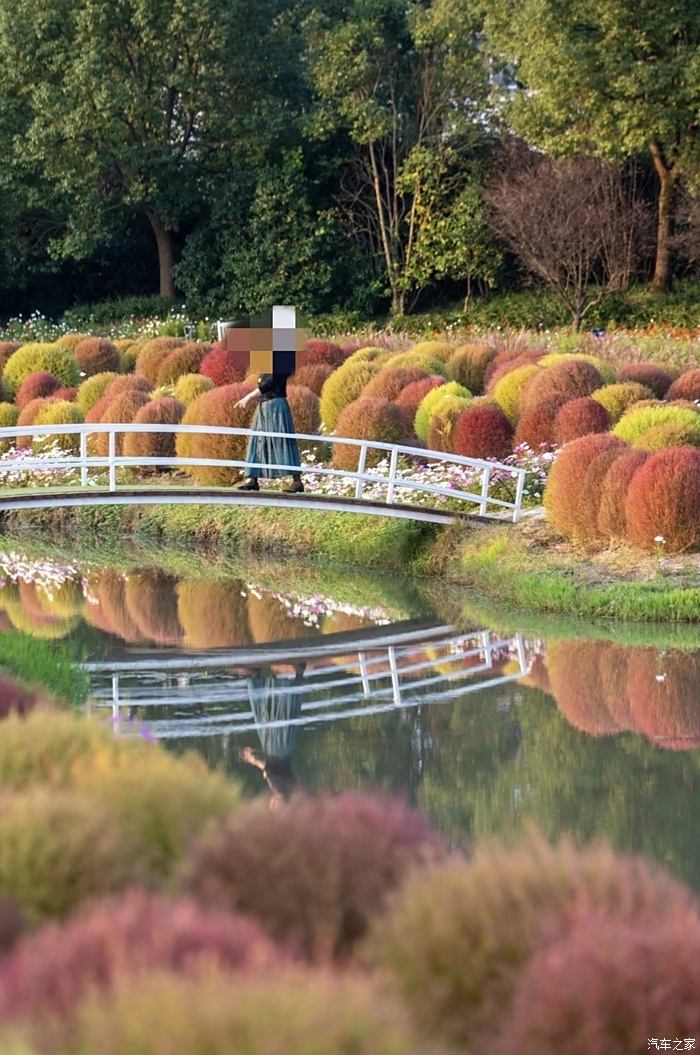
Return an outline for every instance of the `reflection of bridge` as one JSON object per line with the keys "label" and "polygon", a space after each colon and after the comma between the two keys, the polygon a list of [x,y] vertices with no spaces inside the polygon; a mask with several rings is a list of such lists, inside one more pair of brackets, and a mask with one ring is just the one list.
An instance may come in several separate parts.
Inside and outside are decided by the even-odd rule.
{"label": "reflection of bridge", "polygon": [[[6,487],[17,481],[20,486],[0,496],[0,511],[88,505],[201,504],[237,504],[290,507],[369,514],[447,524],[470,515],[515,522],[520,518],[525,470],[500,463],[407,446],[341,437],[296,434],[299,443],[350,447],[357,451],[357,470],[341,470],[328,465],[300,466],[300,471],[316,478],[315,493],[285,494],[276,491],[242,492],[224,488],[201,487],[160,480],[157,486],[126,484],[118,476],[118,470],[214,468],[239,472],[250,466],[245,460],[207,457],[127,457],[117,452],[124,434],[149,433],[166,436],[191,435],[245,440],[254,433],[250,429],[197,425],[137,424],[107,423],[5,428],[0,429],[0,444],[21,437],[69,448],[0,461],[0,475]],[[467,479],[432,482],[429,470],[437,468],[467,475]],[[99,434],[106,437],[107,456],[93,454],[88,440]],[[50,483],[55,475],[66,482],[50,487],[41,485],[41,474],[48,474]],[[39,487],[29,488],[21,483],[28,473],[40,478]],[[289,466],[257,463],[255,468],[289,470]],[[510,481],[512,498],[503,497],[503,481]],[[366,467],[378,455],[384,461],[375,467]],[[283,434],[266,432],[257,434],[273,437]]]}
{"label": "reflection of bridge", "polygon": [[[127,659],[86,665],[93,675],[93,706],[111,709],[116,727],[143,708],[149,713],[139,715],[156,738],[201,737],[330,722],[351,717],[374,715],[393,710],[449,701],[477,691],[518,680],[528,672],[528,659],[522,637],[501,638],[486,630],[457,634],[447,626],[418,629],[377,635],[359,650],[339,641],[323,644],[247,650],[222,655],[218,675],[213,675],[212,654],[172,657],[166,671],[153,660]],[[249,676],[258,667],[273,663],[305,666],[302,678],[289,674],[275,675],[279,690],[288,698],[299,697],[294,716],[261,722],[251,708]],[[504,675],[498,667],[505,660],[514,660],[517,668]],[[240,667],[231,674],[221,671],[224,665]],[[250,668],[242,671],[240,660],[245,658]]]}

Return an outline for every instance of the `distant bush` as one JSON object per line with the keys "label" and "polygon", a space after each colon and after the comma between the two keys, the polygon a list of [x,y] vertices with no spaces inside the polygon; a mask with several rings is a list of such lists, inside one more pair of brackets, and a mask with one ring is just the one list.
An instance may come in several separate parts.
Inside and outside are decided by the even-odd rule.
{"label": "distant bush", "polygon": [[542,352],[537,350],[523,351],[516,355],[509,355],[501,360],[502,353],[493,359],[486,369],[484,377],[484,388],[487,393],[492,393],[495,386],[507,375],[516,370],[526,366],[534,366],[538,364],[542,356]]}
{"label": "distant bush", "polygon": [[613,429],[615,435],[634,446],[645,448],[645,435],[649,430],[658,426],[671,425],[675,427],[685,427],[696,432],[700,422],[700,411],[662,404],[648,406],[636,404],[625,412]]}
{"label": "distant bush", "polygon": [[629,363],[620,367],[618,371],[618,378],[620,382],[636,382],[650,389],[655,397],[660,399],[664,398],[673,381],[672,375],[661,367],[653,363]]}
{"label": "distant bush", "polygon": [[[84,419],[83,413],[75,403],[56,399],[48,402],[40,408],[35,416],[33,424],[39,426],[81,424]],[[67,452],[78,453],[80,448],[80,437],[76,434],[63,436],[47,437],[36,437],[33,441],[34,451],[39,452],[54,444]]]}
{"label": "distant bush", "polygon": [[404,388],[417,381],[424,380],[429,376],[421,367],[395,367],[390,363],[371,379],[361,392],[361,398],[377,398],[392,401],[396,400]]}
{"label": "distant bush", "polygon": [[531,406],[520,415],[515,429],[514,446],[525,444],[535,451],[542,447],[555,447],[554,430],[554,423],[559,410],[569,400],[566,395],[560,394],[547,397]]}
{"label": "distant bush", "polygon": [[452,431],[452,448],[455,453],[466,457],[501,460],[512,453],[513,427],[500,407],[486,398],[476,401],[462,412],[456,422]]}
{"label": "distant bush", "polygon": [[320,397],[323,386],[325,382],[334,370],[328,363],[312,363],[298,368],[289,378],[289,384],[303,386],[308,388]]}
{"label": "distant bush", "polygon": [[83,413],[87,414],[103,395],[108,387],[118,376],[116,372],[104,372],[92,376],[81,383],[78,390],[76,401]]}
{"label": "distant bush", "polygon": [[210,378],[198,373],[189,373],[181,376],[177,381],[175,385],[175,398],[185,406],[189,406],[196,398],[214,387],[214,383]]}
{"label": "distant bush", "polygon": [[606,385],[613,384],[617,381],[616,371],[611,363],[597,356],[581,352],[555,352],[545,355],[539,362],[544,367],[551,367],[564,362],[578,361],[587,362],[597,370]]}
{"label": "distant bush", "polygon": [[158,367],[157,378],[155,383],[160,386],[174,383],[182,376],[199,371],[203,360],[210,350],[210,346],[193,342],[182,345],[167,354]]}
{"label": "distant bush", "polygon": [[651,389],[639,383],[628,381],[607,385],[593,392],[591,397],[602,405],[607,411],[613,425],[619,420],[623,413],[636,403],[652,398],[654,394]]}
{"label": "distant bush", "polygon": [[680,423],[668,422],[654,426],[647,430],[640,438],[637,445],[648,451],[653,452],[670,447],[687,446],[700,447],[700,415],[696,415],[697,420]]}
{"label": "distant bush", "polygon": [[426,394],[418,407],[414,420],[414,428],[417,436],[423,443],[427,442],[429,430],[435,410],[440,401],[447,396],[457,395],[468,399],[471,395],[470,391],[457,382],[453,381],[433,389]]}
{"label": "distant bush", "polygon": [[281,957],[255,923],[231,914],[208,910],[187,899],[175,900],[134,890],[121,897],[106,899],[80,909],[64,924],[48,924],[27,939],[0,967],[0,1013],[3,1019],[40,1019],[50,1015],[71,1016],[87,993],[110,988],[120,976],[134,977],[155,968],[191,975],[216,968],[270,968],[279,964]]}
{"label": "distant bush", "polygon": [[88,1002],[80,1014],[76,1034],[76,1049],[83,1055],[149,1055],[157,1050],[173,1055],[307,1055],[425,1055],[425,1039],[414,1037],[404,1011],[390,1002],[367,978],[298,971],[287,974],[231,974],[213,971],[201,980],[160,972],[132,980],[123,979],[114,990]]}
{"label": "distant bush", "polygon": [[178,617],[185,635],[185,645],[190,648],[228,648],[248,645],[252,643],[245,598],[241,597],[239,590],[233,589],[227,582],[182,581],[177,585]]}
{"label": "distant bush", "polygon": [[[181,424],[197,424],[238,428],[249,427],[256,409],[251,406],[240,408],[235,405],[251,388],[250,384],[241,382],[215,388],[199,397],[188,407]],[[176,442],[176,450],[179,457],[244,461],[249,437],[242,435],[212,434],[178,435]],[[189,466],[188,471],[197,483],[210,486],[229,486],[239,480],[245,469],[218,465]]]}
{"label": "distant bush", "polygon": [[20,410],[28,403],[37,398],[45,398],[54,394],[61,386],[61,382],[53,375],[45,371],[40,371],[28,375],[20,386],[15,399],[16,405]]}
{"label": "distant bush", "polygon": [[481,394],[484,389],[484,375],[487,367],[495,356],[495,350],[484,344],[474,343],[468,343],[458,347],[447,361],[447,366],[449,378],[458,382],[475,394]]}
{"label": "distant bush", "polygon": [[61,335],[55,342],[73,353],[78,344],[91,338],[90,334],[75,332],[72,332]]}
{"label": "distant bush", "polygon": [[[633,476],[628,489],[625,510],[628,538],[631,543],[644,549],[675,553],[696,549],[700,541],[700,451],[690,447],[674,447],[652,454]],[[662,544],[656,538],[663,538]]]}
{"label": "distant bush", "polygon": [[491,398],[499,405],[508,418],[514,426],[519,416],[518,409],[518,401],[526,383],[540,371],[539,366],[532,364],[527,364],[511,370],[500,378],[490,389]]}
{"label": "distant bush", "polygon": [[43,371],[53,374],[64,386],[77,385],[80,381],[78,365],[70,352],[59,345],[30,343],[23,346],[12,354],[6,362],[3,373],[3,387],[9,397],[14,397],[25,378],[31,374]]}
{"label": "distant bush", "polygon": [[3,370],[6,363],[10,356],[16,351],[22,347],[22,342],[18,341],[0,341],[0,370]]}
{"label": "distant bush", "polygon": [[575,537],[578,523],[578,503],[588,469],[594,458],[605,451],[614,448],[625,448],[623,441],[609,433],[592,433],[572,441],[559,451],[554,461],[544,494],[544,504],[548,519],[554,529],[558,532],[569,537]]}
{"label": "distant bush", "polygon": [[436,357],[423,353],[411,350],[394,355],[389,359],[388,365],[394,368],[419,368],[427,375],[439,375],[443,376],[447,379],[448,372],[446,363]]}
{"label": "distant bush", "polygon": [[349,793],[338,797],[296,799],[281,813],[262,810],[257,804],[240,810],[231,816],[220,832],[214,833],[193,851],[185,882],[186,889],[208,905],[231,909],[256,918],[274,939],[294,943],[307,958],[318,961],[347,958],[367,932],[371,919],[381,913],[394,889],[411,869],[445,851],[423,817],[396,803]]}
{"label": "distant bush", "polygon": [[[336,435],[359,439],[369,439],[384,443],[401,443],[404,431],[404,425],[398,408],[388,400],[361,398],[347,405],[339,416],[336,426]],[[357,471],[360,452],[360,447],[343,444],[333,444],[333,464],[336,468],[351,471]],[[365,466],[370,467],[375,466],[388,455],[384,450],[370,447],[367,452]]]}
{"label": "distant bush", "polygon": [[622,539],[626,537],[627,527],[625,508],[626,498],[630,482],[635,473],[645,462],[650,455],[645,451],[635,450],[627,450],[613,461],[600,484],[600,495],[598,505],[597,525],[599,534],[602,538]]}
{"label": "distant bush", "polygon": [[644,921],[649,917],[689,909],[692,895],[682,886],[641,860],[617,857],[608,848],[598,847],[578,852],[567,841],[552,847],[542,839],[532,839],[517,848],[478,847],[472,861],[450,860],[408,880],[402,886],[389,913],[377,922],[371,944],[372,960],[391,973],[424,1033],[475,1051],[493,1035],[494,1024],[506,1020],[523,970],[536,954],[570,929],[572,911],[581,903],[609,913],[620,921]]}
{"label": "distant bush", "polygon": [[309,365],[317,365],[324,364],[329,365],[332,369],[343,363],[347,357],[339,345],[333,342],[320,339],[312,338],[307,340],[304,346],[305,358],[305,363]]}
{"label": "distant bush", "polygon": [[475,401],[455,395],[448,395],[438,403],[434,414],[432,418],[427,443],[427,447],[432,450],[447,452],[452,452],[453,434],[455,425],[460,416]]}
{"label": "distant bush", "polygon": [[549,367],[532,376],[522,390],[518,411],[522,414],[534,405],[552,396],[563,395],[571,399],[590,395],[602,386],[602,377],[593,365],[585,361],[573,359]]}
{"label": "distant bush", "polygon": [[379,371],[382,365],[374,356],[371,360],[358,359],[363,349],[353,355],[328,378],[322,389],[320,406],[322,422],[329,433],[335,429],[341,413],[350,403],[359,398],[360,394],[367,384]]}
{"label": "distant bush", "polygon": [[139,871],[131,847],[115,829],[104,811],[87,797],[74,792],[45,787],[2,796],[0,815],[0,896],[11,897],[16,900],[30,921],[65,916],[86,898],[116,890]]}
{"label": "distant bush", "polygon": [[69,387],[61,387],[55,390],[53,394],[53,398],[75,403],[78,391],[78,386],[71,386]]}
{"label": "distant bush", "polygon": [[680,399],[695,401],[700,400],[700,368],[695,368],[687,371],[682,374],[672,383],[667,392],[665,398],[670,401]]}
{"label": "distant bush", "polygon": [[135,369],[136,373],[146,378],[154,387],[158,382],[158,374],[163,361],[169,353],[184,343],[181,339],[170,337],[159,337],[148,341],[141,346],[136,360]]}
{"label": "distant bush", "polygon": [[446,364],[451,358],[456,350],[456,345],[450,342],[435,340],[422,340],[415,344],[411,350],[411,352],[419,355],[437,359]]}
{"label": "distant bush", "polygon": [[[175,457],[175,433],[128,433],[124,436],[123,450],[124,456],[142,459],[159,457],[164,458]],[[185,405],[172,398],[166,397],[152,400],[138,409],[133,419],[135,423],[152,424],[169,424],[174,425],[180,423],[185,411]],[[140,473],[156,473],[166,471],[164,466],[148,466],[140,463]]]}
{"label": "distant bush", "polygon": [[556,415],[553,429],[553,433],[555,445],[560,446],[576,438],[592,433],[600,433],[609,431],[611,423],[610,415],[603,405],[589,397],[580,397],[566,402],[561,406]]}
{"label": "distant bush", "polygon": [[100,337],[89,337],[77,343],[73,351],[73,353],[81,373],[89,377],[101,373],[111,371],[118,372],[120,368],[120,357],[118,349],[112,342]]}
{"label": "distant bush", "polygon": [[527,1055],[559,1055],[565,1048],[567,1055],[588,1055],[592,1052],[621,1055],[643,1050],[652,1035],[669,1038],[695,1037],[700,1029],[700,1016],[696,996],[700,980],[700,919],[695,911],[683,909],[638,921],[620,920],[603,912],[579,911],[569,935],[535,956],[519,984],[512,1017],[502,1036],[502,1050]]}

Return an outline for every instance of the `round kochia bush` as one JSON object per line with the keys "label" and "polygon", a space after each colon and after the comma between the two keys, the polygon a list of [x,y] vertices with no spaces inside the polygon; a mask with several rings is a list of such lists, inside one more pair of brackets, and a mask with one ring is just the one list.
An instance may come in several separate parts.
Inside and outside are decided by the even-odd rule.
{"label": "round kochia bush", "polygon": [[[244,382],[214,388],[201,396],[189,406],[182,420],[182,424],[196,424],[234,428],[248,428],[255,412],[255,406],[237,407],[236,403],[251,390],[251,384]],[[176,440],[176,450],[179,457],[190,457],[206,459],[244,461],[248,442],[247,435],[207,434],[179,435]],[[215,464],[191,466],[187,470],[197,483],[212,486],[229,486],[237,481],[243,473],[243,467],[238,468]]]}
{"label": "round kochia bush", "polygon": [[319,1055],[429,1055],[432,1046],[414,1035],[406,1013],[364,977],[297,970],[290,973],[213,971],[201,978],[179,976],[172,972],[155,972],[139,979],[121,979],[114,990],[93,997],[84,1004],[71,1035],[81,1055],[204,1055]]}
{"label": "round kochia bush", "polygon": [[332,368],[339,366],[347,357],[339,345],[327,340],[311,338],[304,344],[305,363],[311,365],[328,365]]}
{"label": "round kochia bush", "polygon": [[191,900],[173,900],[136,890],[83,907],[63,924],[49,924],[30,936],[0,966],[0,1014],[4,1020],[71,1015],[88,991],[110,988],[121,975],[132,976],[158,968],[192,975],[213,968],[269,968],[279,964],[281,956],[255,923],[228,913],[204,909]]}
{"label": "round kochia bush", "polygon": [[499,405],[512,424],[516,422],[519,415],[518,410],[518,404],[520,396],[526,383],[540,371],[540,367],[531,363],[516,368],[505,373],[490,389],[491,398]]}
{"label": "round kochia bush", "polygon": [[461,414],[472,404],[473,400],[455,395],[448,395],[438,402],[434,415],[432,417],[427,443],[428,449],[446,452],[453,452],[452,439],[455,424]]}
{"label": "round kochia bush", "polygon": [[[34,426],[81,424],[85,418],[77,404],[61,400],[50,400],[38,410],[33,422]],[[77,433],[53,437],[37,437],[33,442],[34,449],[38,452],[52,445],[56,445],[65,451],[76,453],[80,450],[80,439]]]}
{"label": "round kochia bush", "polygon": [[[0,402],[0,428],[7,428],[17,424],[19,414],[18,409],[14,404],[4,402]],[[0,451],[8,450],[14,441],[11,438],[0,440]]]}
{"label": "round kochia bush", "polygon": [[641,384],[651,390],[655,397],[660,399],[664,398],[673,381],[672,375],[658,365],[651,363],[630,363],[622,366],[618,372],[618,378],[620,382],[633,382]]}
{"label": "round kochia bush", "polygon": [[560,394],[547,397],[531,406],[520,415],[515,429],[514,446],[525,444],[536,452],[540,447],[551,447],[555,445],[554,434],[554,424],[559,410],[568,400],[567,396]]}
{"label": "round kochia bush", "polygon": [[542,352],[536,349],[528,350],[521,348],[519,349],[504,349],[495,356],[485,369],[484,378],[484,385],[485,391],[489,392],[492,388],[504,375],[512,370],[524,365],[536,364],[542,356]]}
{"label": "round kochia bush", "polygon": [[111,371],[116,372],[120,371],[120,358],[119,351],[113,343],[100,337],[90,337],[81,341],[75,346],[73,354],[81,373],[89,377],[101,373]]}
{"label": "round kochia bush", "polygon": [[645,448],[645,435],[652,429],[665,426],[690,430],[689,435],[697,435],[700,443],[700,413],[690,408],[660,404],[652,405],[635,405],[626,411],[615,426],[613,431],[615,435],[634,446]]}
{"label": "round kochia bush", "polygon": [[447,361],[449,378],[458,382],[475,394],[483,393],[484,388],[484,377],[486,369],[495,356],[495,351],[486,345],[475,343],[470,343],[459,346]]}
{"label": "round kochia bush", "polygon": [[615,448],[625,449],[625,445],[620,439],[608,433],[592,433],[571,441],[556,455],[544,494],[544,504],[548,519],[555,530],[566,536],[575,537],[579,521],[578,508],[581,494],[585,489],[586,474],[594,458],[605,451]]}
{"label": "round kochia bush", "polygon": [[700,542],[700,451],[692,447],[672,447],[651,455],[633,476],[628,489],[625,507],[628,540],[633,544],[648,550],[675,553],[697,549]]}
{"label": "round kochia bush", "polygon": [[22,383],[30,374],[44,371],[52,374],[65,386],[73,386],[79,384],[80,379],[79,368],[71,352],[59,345],[34,343],[25,345],[12,354],[5,365],[3,373],[3,385],[9,397],[14,397]]}
{"label": "round kochia bush", "polygon": [[554,848],[542,840],[533,839],[517,849],[479,848],[470,864],[457,858],[437,865],[422,874],[410,877],[402,886],[389,913],[379,920],[371,940],[371,958],[392,974],[414,1016],[427,1034],[455,1044],[459,1050],[481,1050],[480,1041],[493,1036],[494,1027],[508,1016],[519,978],[534,955],[569,930],[572,910],[582,903],[607,912],[620,921],[639,921],[691,908],[691,892],[643,861],[615,856],[611,850],[601,846],[578,853],[567,841]]}
{"label": "round kochia bush", "polygon": [[[336,435],[357,439],[367,439],[389,444],[400,443],[403,437],[404,428],[400,412],[394,404],[386,400],[366,398],[362,398],[348,405],[341,413],[336,426]],[[357,470],[360,453],[359,446],[344,444],[333,444],[333,463],[336,468],[352,471]],[[373,467],[388,456],[385,450],[370,446],[367,451],[365,467]]]}
{"label": "round kochia bush", "polygon": [[215,386],[229,385],[243,380],[245,372],[242,368],[238,359],[233,353],[228,351],[221,345],[214,345],[210,351],[204,356],[198,369],[201,374],[211,380]]}
{"label": "round kochia bush", "polygon": [[365,935],[372,918],[381,913],[391,894],[411,869],[444,852],[444,847],[421,814],[409,810],[400,803],[348,793],[341,796],[293,800],[283,813],[263,809],[258,805],[243,808],[232,815],[218,833],[213,833],[194,850],[185,879],[185,888],[207,905],[233,909],[255,917],[274,939],[295,944],[308,959],[319,961],[347,958]]}
{"label": "round kochia bush", "polygon": [[452,381],[433,389],[426,394],[417,409],[414,421],[414,429],[418,437],[423,443],[427,442],[428,435],[436,407],[443,398],[452,395],[456,395],[467,399],[471,397],[471,392],[457,382]]}
{"label": "round kochia bush", "polygon": [[190,342],[179,347],[168,353],[161,362],[158,368],[156,384],[160,386],[173,384],[182,376],[200,370],[203,359],[210,349],[209,345]]}
{"label": "round kochia bush", "polygon": [[602,377],[592,364],[578,359],[568,360],[541,370],[530,378],[521,391],[519,403],[519,413],[523,414],[534,405],[552,396],[559,395],[572,399],[590,395],[602,386]]}
{"label": "round kochia bush", "polygon": [[594,455],[591,459],[580,482],[578,502],[572,504],[569,515],[573,526],[572,534],[579,540],[595,540],[601,537],[599,525],[600,506],[603,490],[603,483],[611,467],[619,459],[630,453],[626,446],[613,445]]}
{"label": "round kochia bush", "polygon": [[15,399],[16,405],[20,410],[31,401],[38,398],[45,398],[54,394],[61,386],[60,381],[47,371],[41,371],[27,375],[20,386]]}
{"label": "round kochia bush", "polygon": [[576,438],[592,433],[607,432],[610,427],[611,421],[609,413],[600,403],[589,397],[581,397],[566,402],[560,408],[556,415],[553,428],[553,434],[555,445],[560,446]]}
{"label": "round kochia bush", "polygon": [[[124,436],[123,449],[124,456],[139,458],[166,458],[175,456],[175,434],[171,432],[153,433],[128,433]],[[137,411],[133,419],[135,423],[152,424],[167,424],[174,425],[180,423],[185,411],[185,405],[172,398],[164,397],[149,401]],[[141,465],[141,472],[163,472],[165,467]]]}
{"label": "round kochia bush", "polygon": [[620,454],[609,467],[600,484],[600,493],[597,519],[598,533],[603,538],[622,539],[626,537],[627,529],[625,506],[628,488],[633,476],[649,457],[648,452],[637,450],[627,450]]}
{"label": "round kochia bush", "polygon": [[177,338],[159,337],[151,340],[142,345],[136,358],[135,369],[137,374],[143,376],[153,385],[158,384],[158,374],[162,363],[170,352],[183,345],[183,341]]}
{"label": "round kochia bush", "polygon": [[302,386],[308,388],[320,397],[325,382],[333,371],[333,367],[326,363],[310,363],[298,368],[293,375],[289,376],[289,385]]}
{"label": "round kochia bush", "polygon": [[512,453],[513,427],[501,408],[489,399],[485,397],[476,401],[462,412],[454,425],[451,436],[453,453],[466,457],[501,460]]}
{"label": "round kochia bush", "polygon": [[210,378],[198,373],[190,373],[179,377],[174,387],[175,398],[187,407],[197,398],[214,387],[214,383]]}
{"label": "round kochia bush", "polygon": [[102,395],[92,406],[86,414],[86,422],[101,422],[104,414],[112,403],[119,397],[125,394],[141,394],[147,397],[153,388],[146,378],[134,375],[118,376],[106,386]]}
{"label": "round kochia bush", "polygon": [[696,367],[685,372],[678,377],[671,385],[666,394],[665,398],[670,401],[680,399],[693,401],[700,400],[700,368]]}
{"label": "round kochia bush", "polygon": [[643,400],[653,398],[654,394],[650,388],[635,382],[629,381],[624,383],[617,383],[604,386],[592,393],[592,398],[598,402],[608,411],[612,424],[616,423],[629,407]]}
{"label": "round kochia bush", "polygon": [[353,355],[328,378],[322,389],[320,407],[322,421],[327,431],[333,431],[343,410],[351,403],[359,397],[362,391],[369,382],[381,369],[383,363],[373,360],[356,359]]}
{"label": "round kochia bush", "polygon": [[[130,391],[126,391],[112,399],[108,400],[100,419],[101,423],[128,423],[133,422],[138,411],[149,402],[149,395],[140,389],[133,389]],[[102,457],[107,457],[109,449],[109,437],[107,432],[97,434],[89,440],[97,454]],[[115,450],[118,456],[123,453],[123,449],[125,433],[121,431],[115,434]],[[96,404],[94,410],[100,404]]]}
{"label": "round kochia bush", "polygon": [[540,362],[542,366],[549,368],[567,362],[586,362],[593,366],[601,376],[605,384],[613,384],[617,379],[615,370],[611,364],[600,357],[584,353],[551,352],[541,358]]}
{"label": "round kochia bush", "polygon": [[103,395],[108,387],[119,375],[115,372],[107,371],[93,376],[82,382],[78,389],[76,401],[83,413],[87,414]]}
{"label": "round kochia bush", "polygon": [[395,367],[390,364],[386,366],[374,377],[370,380],[361,393],[361,398],[377,398],[392,401],[396,400],[404,388],[414,382],[426,379],[429,375],[419,367]]}

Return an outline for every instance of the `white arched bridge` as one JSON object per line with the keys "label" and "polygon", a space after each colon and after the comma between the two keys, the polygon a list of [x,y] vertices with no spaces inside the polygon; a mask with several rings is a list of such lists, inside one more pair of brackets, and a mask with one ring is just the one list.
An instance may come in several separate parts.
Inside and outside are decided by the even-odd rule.
{"label": "white arched bridge", "polygon": [[[121,453],[124,434],[147,433],[174,437],[184,434],[247,438],[254,434],[252,429],[213,426],[121,423],[86,423],[0,428],[0,447],[9,448],[0,457],[0,512],[74,506],[178,504],[248,505],[340,511],[416,520],[445,525],[467,517],[519,522],[526,471],[512,465],[375,440],[298,433],[294,436],[303,447],[321,450],[342,446],[357,450],[357,469],[349,470],[303,460],[299,468],[214,457],[130,457]],[[198,485],[184,474],[193,467],[211,467],[243,473],[252,468],[300,472],[309,488],[305,493],[291,494],[264,487],[256,492]],[[106,437],[106,455],[94,451],[94,440],[99,434]],[[255,434],[275,438],[289,435],[258,430]]]}

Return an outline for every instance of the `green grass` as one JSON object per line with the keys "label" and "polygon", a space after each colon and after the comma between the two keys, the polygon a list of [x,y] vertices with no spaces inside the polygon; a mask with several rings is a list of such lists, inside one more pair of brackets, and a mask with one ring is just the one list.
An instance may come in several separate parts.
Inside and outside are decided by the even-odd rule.
{"label": "green grass", "polygon": [[4,631],[0,636],[0,670],[27,686],[39,685],[58,700],[77,707],[85,703],[89,694],[90,685],[88,675],[76,665],[79,658],[77,652],[66,643],[43,641],[17,631]]}

